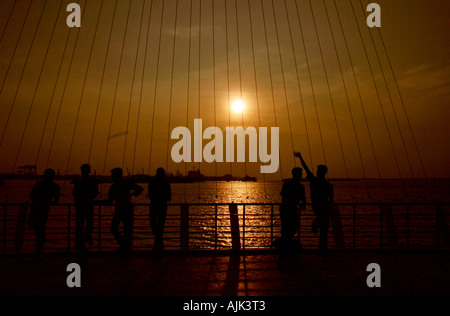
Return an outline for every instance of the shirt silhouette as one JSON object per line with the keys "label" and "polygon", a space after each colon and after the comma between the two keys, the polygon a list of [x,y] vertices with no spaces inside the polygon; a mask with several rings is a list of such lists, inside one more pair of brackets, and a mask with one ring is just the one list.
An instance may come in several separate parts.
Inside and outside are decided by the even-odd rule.
{"label": "shirt silhouette", "polygon": [[151,202],[150,213],[150,225],[155,238],[154,251],[163,251],[164,248],[163,237],[164,230],[168,207],[168,202],[172,201],[171,185],[166,181],[165,174],[165,169],[159,168],[155,179],[149,183],[149,197]]}
{"label": "shirt silhouette", "polygon": [[306,200],[305,191],[305,187],[300,183],[302,176],[302,169],[296,168],[292,170],[293,178],[285,182],[281,191],[282,199],[282,204],[280,209],[281,227],[282,241],[291,241],[300,227],[300,220],[299,205],[301,205],[302,209],[305,209]]}
{"label": "shirt silhouette", "polygon": [[[115,203],[115,212],[111,226],[111,231],[115,239],[120,246],[119,253],[127,254],[131,249],[131,243],[133,220],[133,205],[131,201],[132,196],[138,197],[143,192],[143,188],[133,182],[124,180],[122,179],[123,173],[122,169],[114,169],[112,171],[113,183],[110,188],[107,203]],[[119,227],[122,222],[123,224],[123,236],[119,231]]]}
{"label": "shirt silhouette", "polygon": [[316,233],[319,228],[320,230],[319,245],[319,249],[324,252],[328,250],[328,233],[330,226],[330,218],[332,210],[332,205],[334,201],[334,190],[332,185],[325,179],[329,169],[323,165],[319,165],[317,169],[317,177],[312,173],[308,167],[301,154],[297,152],[294,156],[299,158],[307,174],[307,178],[310,183],[312,208],[316,218],[313,224],[313,232]]}
{"label": "shirt silhouette", "polygon": [[29,198],[32,202],[30,214],[28,222],[29,228],[36,230],[36,254],[40,256],[46,242],[46,228],[51,204],[58,203],[60,196],[60,186],[53,182],[55,175],[55,170],[49,169],[44,172],[44,180],[37,182],[34,186]]}
{"label": "shirt silhouette", "polygon": [[[73,181],[74,187],[73,192],[73,196],[75,200],[76,210],[76,244],[78,252],[82,255],[86,255],[87,251],[85,243],[91,246],[93,245],[93,241],[92,236],[94,221],[93,217],[95,200],[99,193],[98,182],[94,179],[90,178],[91,168],[88,164],[81,167],[82,178]],[[84,227],[86,222],[86,228]]]}

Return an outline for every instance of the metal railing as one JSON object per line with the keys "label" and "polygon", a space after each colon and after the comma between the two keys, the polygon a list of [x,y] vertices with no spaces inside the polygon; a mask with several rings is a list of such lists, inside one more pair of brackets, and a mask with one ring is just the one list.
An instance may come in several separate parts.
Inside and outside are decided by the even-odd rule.
{"label": "metal railing", "polygon": [[[450,236],[448,223],[449,203],[342,203],[334,205],[331,220],[332,224],[329,235],[329,245],[331,249],[450,249]],[[273,203],[213,204],[170,204],[166,222],[164,238],[166,249],[186,251],[197,250],[266,250],[274,249],[274,241],[281,235],[279,211],[280,204]],[[0,248],[2,253],[20,253],[33,252],[35,245],[35,233],[27,227],[29,204],[0,204]],[[71,204],[60,204],[52,206],[47,226],[47,243],[44,250],[54,252],[75,252],[75,206]],[[95,210],[94,219],[94,245],[88,249],[92,252],[106,252],[116,250],[117,246],[110,231],[110,226],[114,211],[114,206],[98,205]],[[148,251],[152,249],[154,238],[150,228],[149,215],[150,204],[134,204],[133,250],[138,251]],[[316,249],[318,244],[318,236],[313,233],[311,228],[314,218],[310,204],[306,210],[301,212],[299,238],[304,249]]]}

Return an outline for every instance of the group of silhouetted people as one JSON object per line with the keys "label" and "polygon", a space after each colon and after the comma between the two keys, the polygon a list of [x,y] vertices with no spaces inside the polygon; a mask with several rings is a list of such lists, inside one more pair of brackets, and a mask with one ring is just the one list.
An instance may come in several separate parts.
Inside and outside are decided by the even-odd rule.
{"label": "group of silhouetted people", "polygon": [[[300,159],[301,163],[307,174],[307,179],[310,185],[312,210],[315,216],[312,226],[312,230],[316,235],[320,230],[319,245],[319,250],[324,253],[328,250],[328,233],[330,226],[330,218],[332,211],[332,206],[334,199],[334,193],[333,186],[327,181],[326,176],[328,172],[328,168],[323,165],[319,165],[317,169],[317,176],[314,175],[308,167],[301,154],[297,152],[293,155]],[[282,189],[282,205],[280,209],[281,225],[281,243],[286,244],[291,243],[295,235],[300,228],[300,210],[305,210],[306,206],[306,199],[305,188],[301,182],[304,171],[300,168],[294,168],[292,172],[293,178],[285,182]]]}
{"label": "group of silhouetted people", "polygon": [[[91,168],[87,163],[81,167],[82,177],[72,182],[74,186],[73,193],[76,209],[76,246],[78,253],[82,256],[86,256],[87,252],[86,244],[92,247],[93,241],[92,235],[93,231],[94,209],[95,204],[115,204],[115,210],[111,225],[111,232],[119,246],[118,253],[125,255],[131,250],[132,243],[133,211],[132,197],[138,197],[145,189],[131,181],[123,179],[123,172],[121,168],[112,169],[112,184],[109,190],[108,199],[98,201],[99,185],[97,181],[90,177]],[[307,174],[306,179],[310,182],[311,202],[315,218],[312,225],[312,230],[316,235],[320,230],[319,248],[322,252],[326,252],[328,243],[328,233],[334,196],[333,187],[326,179],[328,168],[323,165],[318,166],[316,176],[310,171],[301,154],[297,152],[294,157],[299,158],[303,167]],[[59,202],[61,187],[54,182],[55,170],[49,169],[44,172],[44,179],[36,183],[31,193],[30,198],[32,202],[28,223],[30,228],[36,231],[36,252],[39,257],[46,241],[46,226],[51,205]],[[281,191],[282,199],[282,204],[280,208],[281,228],[281,243],[288,244],[292,242],[294,237],[300,228],[300,210],[306,210],[306,190],[301,182],[303,175],[303,168],[294,168],[292,172],[293,178],[285,182]],[[164,250],[163,236],[168,207],[168,203],[172,200],[171,186],[166,179],[165,169],[159,168],[156,173],[156,177],[149,183],[148,193],[151,203],[149,216],[151,229],[155,238],[153,249],[156,253]],[[123,233],[118,229],[123,223]]]}
{"label": "group of silhouetted people", "polygon": [[[73,193],[76,209],[76,247],[79,254],[84,258],[87,254],[86,244],[91,246],[94,242],[92,237],[94,216],[94,205],[99,204],[115,204],[115,210],[111,225],[111,232],[119,246],[118,253],[125,256],[131,249],[132,244],[133,208],[131,198],[140,196],[145,189],[131,181],[123,180],[123,169],[117,168],[112,170],[112,183],[106,200],[97,200],[99,193],[99,183],[94,179],[90,177],[91,167],[86,164],[81,167],[82,177],[72,182],[74,184]],[[36,253],[40,258],[46,239],[46,226],[51,205],[59,202],[61,187],[54,182],[55,170],[49,169],[44,172],[44,179],[36,183],[32,191],[30,198],[32,202],[28,224],[30,228],[36,231]],[[151,201],[150,218],[150,225],[155,238],[154,250],[161,253],[164,248],[163,235],[168,205],[172,198],[170,185],[166,180],[165,169],[159,168],[155,179],[149,183],[149,196]],[[120,224],[123,224],[123,233],[119,231]]]}

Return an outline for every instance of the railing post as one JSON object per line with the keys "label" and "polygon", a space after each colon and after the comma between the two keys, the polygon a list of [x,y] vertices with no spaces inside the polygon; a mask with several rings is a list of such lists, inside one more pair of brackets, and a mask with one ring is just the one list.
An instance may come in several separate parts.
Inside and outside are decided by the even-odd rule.
{"label": "railing post", "polygon": [[102,252],[101,251],[101,232],[102,224],[101,226],[102,218],[102,207],[103,206],[99,205],[98,212],[98,230],[97,234],[98,242],[98,253]]}
{"label": "railing post", "polygon": [[406,232],[407,248],[409,251],[410,247],[410,207],[408,203],[406,211]]}
{"label": "railing post", "polygon": [[69,254],[71,251],[70,243],[71,231],[71,207],[69,204],[68,209],[68,229],[67,246],[67,250]]}
{"label": "railing post", "polygon": [[216,203],[215,208],[215,243],[214,250],[217,251],[218,247],[218,207]]}
{"label": "railing post", "polygon": [[271,249],[273,249],[274,235],[274,206],[272,203],[271,208]]}
{"label": "railing post", "polygon": [[180,218],[181,216],[180,225],[180,249],[186,251],[188,250],[189,246],[189,205],[185,204],[180,206]]}
{"label": "railing post", "polygon": [[239,218],[238,215],[238,208],[236,204],[230,204],[229,207],[231,232],[232,240],[232,250],[237,251],[241,250],[240,241]]}
{"label": "railing post", "polygon": [[353,205],[353,248],[356,249],[356,205]]}
{"label": "railing post", "polygon": [[440,205],[435,205],[436,215],[436,231],[437,245],[437,249],[440,250],[441,246],[441,241],[440,243],[441,236],[440,232],[441,226],[441,221],[440,223],[441,218],[444,219],[443,215],[439,206]]}
{"label": "railing post", "polygon": [[7,229],[7,206],[5,203],[4,208],[4,214],[3,218],[4,222],[3,229],[4,229],[3,234],[3,253],[6,253],[6,247]]}
{"label": "railing post", "polygon": [[381,205],[380,210],[380,248],[383,249],[384,247],[384,242],[383,244],[384,239],[383,230],[384,230],[383,223],[383,205]]}
{"label": "railing post", "polygon": [[244,203],[243,208],[243,245],[242,245],[244,252],[245,250],[245,239],[246,223],[246,206]]}

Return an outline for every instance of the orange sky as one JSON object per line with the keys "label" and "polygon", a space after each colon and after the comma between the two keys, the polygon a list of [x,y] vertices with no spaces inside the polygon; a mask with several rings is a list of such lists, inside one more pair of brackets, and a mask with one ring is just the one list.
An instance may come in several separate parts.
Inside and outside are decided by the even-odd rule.
{"label": "orange sky", "polygon": [[[199,0],[180,1],[176,12],[176,0],[165,0],[163,16],[163,1],[132,0],[127,28],[128,1],[119,0],[110,38],[115,1],[105,0],[100,13],[102,1],[80,1],[83,11],[82,28],[70,30],[65,24],[67,0],[54,28],[60,1],[32,1],[28,18],[22,27],[30,1],[18,1],[7,25],[14,0],[0,1],[0,88],[0,130],[3,140],[0,149],[0,172],[9,173],[24,164],[37,164],[40,172],[47,166],[72,173],[88,161],[98,173],[122,166],[130,172],[154,172],[158,166],[168,167],[170,172],[190,170],[195,164],[176,164],[171,161],[169,134],[176,126],[187,126],[192,129],[195,118],[202,118],[204,127],[217,126],[224,130],[226,126],[280,127],[281,170],[267,179],[287,178],[294,163],[291,150],[301,150],[309,163],[329,165],[330,177],[423,177],[424,173],[409,124],[378,31],[367,27],[359,0],[336,1],[350,53],[349,57],[333,0],[320,1],[313,1],[314,23],[309,0],[298,0],[298,11],[294,0],[274,0],[275,20],[271,0],[232,0],[215,0],[206,0],[201,1],[201,25]],[[448,32],[450,4],[438,0],[396,1],[379,1],[382,9],[382,34],[424,166],[428,177],[450,177],[448,134],[450,51]],[[260,163],[234,163],[233,175],[259,176]],[[230,112],[231,103],[242,97],[246,107],[243,115]],[[200,164],[203,173],[214,176],[215,164]],[[231,173],[230,164],[217,164],[218,175]],[[366,51],[362,44],[351,3],[355,9]],[[375,50],[369,31],[374,36]],[[252,20],[250,26],[249,2]]]}

